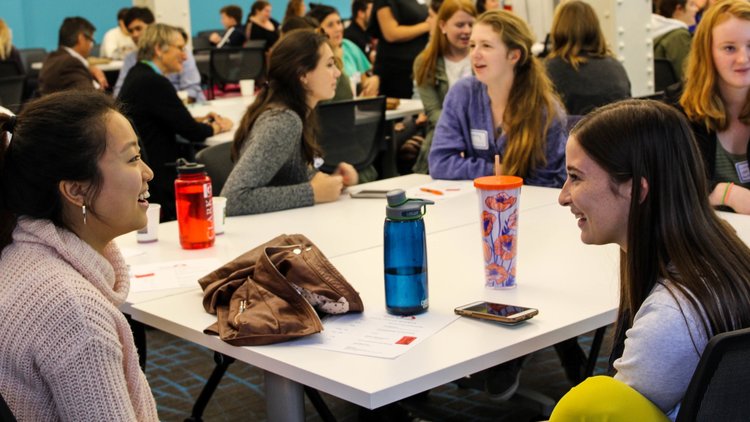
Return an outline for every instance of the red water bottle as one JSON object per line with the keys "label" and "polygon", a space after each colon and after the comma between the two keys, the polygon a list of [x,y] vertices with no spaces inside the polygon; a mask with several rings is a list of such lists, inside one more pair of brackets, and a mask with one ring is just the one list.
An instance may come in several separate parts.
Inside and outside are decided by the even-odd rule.
{"label": "red water bottle", "polygon": [[215,237],[211,181],[206,172],[204,164],[190,163],[183,159],[179,159],[177,168],[178,177],[175,181],[175,195],[177,216],[181,246],[185,249],[199,249],[213,246]]}

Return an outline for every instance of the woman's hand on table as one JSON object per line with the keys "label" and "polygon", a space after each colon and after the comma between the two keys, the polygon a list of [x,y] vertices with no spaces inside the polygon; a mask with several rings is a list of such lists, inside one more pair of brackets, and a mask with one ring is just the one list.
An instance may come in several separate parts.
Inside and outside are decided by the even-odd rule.
{"label": "woman's hand on table", "polygon": [[739,214],[750,215],[750,190],[736,184],[729,187],[727,183],[719,183],[709,197],[710,203],[715,206],[724,205],[729,207],[735,212]]}
{"label": "woman's hand on table", "polygon": [[213,112],[211,112],[204,116],[194,118],[200,123],[209,124],[213,129],[214,135],[221,133],[226,132],[232,129],[233,125],[233,121],[227,117],[223,117]]}
{"label": "woman's hand on table", "polygon": [[337,167],[336,171],[332,174],[341,176],[343,183],[344,187],[355,185],[358,183],[358,173],[356,169],[351,165],[345,162],[341,162]]}
{"label": "woman's hand on table", "polygon": [[314,198],[314,203],[332,202],[338,199],[344,187],[343,177],[337,174],[331,175],[318,171],[310,181],[313,190]]}
{"label": "woman's hand on table", "polygon": [[365,76],[362,82],[362,88],[361,97],[373,97],[378,95],[379,90],[380,80],[376,74],[371,76]]}

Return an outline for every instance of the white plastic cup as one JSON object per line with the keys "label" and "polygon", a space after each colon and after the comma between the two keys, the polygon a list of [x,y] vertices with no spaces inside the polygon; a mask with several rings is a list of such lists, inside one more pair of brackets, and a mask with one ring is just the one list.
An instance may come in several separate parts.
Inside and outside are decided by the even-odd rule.
{"label": "white plastic cup", "polygon": [[147,212],[147,219],[148,221],[146,226],[137,232],[136,237],[138,243],[144,243],[153,242],[158,240],[158,229],[160,221],[160,213],[161,205],[156,203],[150,203]]}
{"label": "white plastic cup", "polygon": [[183,104],[187,105],[189,102],[189,96],[188,91],[184,90],[179,90],[181,91],[177,91],[178,98],[182,101]]}
{"label": "white plastic cup", "polygon": [[240,85],[241,95],[244,97],[249,97],[254,95],[255,89],[255,81],[252,79],[248,79],[244,80],[240,80]]}
{"label": "white plastic cup", "polygon": [[214,230],[216,235],[223,234],[224,230],[226,215],[226,197],[215,196],[213,199],[214,225]]}

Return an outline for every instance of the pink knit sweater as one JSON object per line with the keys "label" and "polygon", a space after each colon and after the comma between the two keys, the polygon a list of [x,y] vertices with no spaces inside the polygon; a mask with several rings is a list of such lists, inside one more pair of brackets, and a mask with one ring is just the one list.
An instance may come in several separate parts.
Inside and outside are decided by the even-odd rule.
{"label": "pink knit sweater", "polygon": [[54,226],[50,221],[21,218],[13,234],[13,243],[4,249],[0,258],[0,392],[19,421],[154,421],[158,420],[155,403],[146,379],[138,364],[138,359],[129,325],[118,307],[126,298],[129,288],[128,269],[116,245],[111,243],[102,256],[71,232]]}

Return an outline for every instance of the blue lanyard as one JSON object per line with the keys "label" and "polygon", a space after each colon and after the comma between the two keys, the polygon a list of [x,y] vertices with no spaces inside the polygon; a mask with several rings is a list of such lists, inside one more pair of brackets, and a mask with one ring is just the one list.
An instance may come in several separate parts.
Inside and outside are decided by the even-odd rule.
{"label": "blue lanyard", "polygon": [[149,66],[158,74],[163,76],[163,74],[161,70],[150,60],[141,60],[141,63],[143,63]]}

